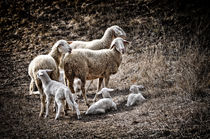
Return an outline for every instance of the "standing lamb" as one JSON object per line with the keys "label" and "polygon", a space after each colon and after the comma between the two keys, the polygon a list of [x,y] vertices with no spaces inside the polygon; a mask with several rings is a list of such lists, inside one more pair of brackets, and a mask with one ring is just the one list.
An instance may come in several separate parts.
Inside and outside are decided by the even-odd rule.
{"label": "standing lamb", "polygon": [[140,90],[144,88],[142,85],[132,85],[130,88],[130,90],[131,94],[129,94],[126,106],[132,106],[138,103],[140,103],[144,101],[145,101],[145,99],[141,93],[141,91]]}
{"label": "standing lamb", "polygon": [[113,101],[109,93],[110,91],[114,91],[112,90],[114,89],[104,88],[99,92],[96,94],[102,94],[103,98],[98,101],[90,106],[86,112],[85,114],[87,115],[90,114],[101,114],[106,112],[106,110],[108,110],[112,108],[115,108],[113,109],[117,110],[117,106],[116,105]]}
{"label": "standing lamb", "polygon": [[68,87],[67,87],[63,84],[57,81],[53,80],[51,80],[48,74],[49,73],[53,71],[48,69],[46,70],[39,70],[37,73],[37,77],[41,80],[44,92],[46,96],[46,112],[45,119],[48,115],[49,111],[49,106],[51,98],[51,96],[54,96],[55,98],[55,102],[57,107],[56,108],[57,111],[55,119],[58,119],[60,114],[62,105],[62,101],[65,99],[69,106],[73,107],[73,109],[75,109],[77,114],[77,118],[80,119],[80,112],[78,108],[78,106],[73,97],[73,96],[70,91]]}
{"label": "standing lamb", "polygon": [[[75,94],[73,86],[74,78],[76,77],[80,79],[82,83],[82,93],[84,100],[85,98],[86,105],[88,105],[89,106],[86,95],[85,90],[85,86],[86,80],[91,80],[99,78],[98,89],[99,92],[100,88],[100,87],[104,77],[105,79],[105,87],[107,87],[109,81],[110,75],[114,74],[118,71],[118,67],[119,67],[122,60],[122,55],[125,51],[125,44],[129,44],[127,43],[129,42],[119,37],[115,39],[114,39],[111,44],[110,49],[95,50],[83,49],[74,49],[73,48],[72,53],[67,53],[64,58],[64,73],[66,78],[68,82],[68,86],[71,90],[73,94],[74,92]],[[94,99],[95,102],[97,96],[97,94]]]}
{"label": "standing lamb", "polygon": [[41,104],[41,110],[39,116],[40,118],[43,114],[43,112],[45,108],[44,102],[45,104],[45,96],[42,89],[42,85],[41,81],[37,78],[37,73],[39,69],[49,69],[53,71],[49,74],[49,75],[51,79],[56,80],[58,80],[59,76],[59,70],[58,66],[60,63],[60,62],[62,55],[68,52],[70,53],[71,51],[72,50],[66,40],[59,40],[53,45],[52,49],[48,55],[40,55],[34,58],[29,65],[28,69],[28,73],[31,78],[31,80],[29,92],[31,94],[33,94],[34,86],[34,82],[36,86],[37,87],[40,94]]}

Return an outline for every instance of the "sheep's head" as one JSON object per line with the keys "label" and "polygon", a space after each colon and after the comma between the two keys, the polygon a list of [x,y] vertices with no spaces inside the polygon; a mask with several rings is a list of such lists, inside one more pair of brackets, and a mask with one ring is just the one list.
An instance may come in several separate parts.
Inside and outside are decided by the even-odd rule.
{"label": "sheep's head", "polygon": [[106,88],[102,88],[101,91],[100,91],[96,94],[99,94],[97,95],[102,94],[102,97],[105,98],[111,98],[110,93],[108,92],[114,91],[114,89]]}
{"label": "sheep's head", "polygon": [[115,47],[117,51],[118,51],[122,54],[124,54],[126,50],[126,47],[124,47],[130,43],[128,41],[123,39],[119,37],[118,37],[114,39],[111,44],[111,48],[110,46],[111,49]]}
{"label": "sheep's head", "polygon": [[69,44],[72,42],[68,42],[65,40],[60,40],[58,41],[54,44],[53,48],[57,48],[59,52],[64,54],[67,53],[71,53],[72,49]]}
{"label": "sheep's head", "polygon": [[130,88],[130,92],[134,93],[138,93],[145,88],[143,87],[145,86],[139,85],[132,85]]}
{"label": "sheep's head", "polygon": [[44,69],[46,70],[39,70],[37,73],[37,77],[40,79],[47,75],[47,73],[50,73],[54,70],[48,69]]}
{"label": "sheep's head", "polygon": [[126,34],[123,29],[116,25],[109,27],[113,30],[113,34],[114,38],[119,37],[121,37],[125,39],[126,38]]}

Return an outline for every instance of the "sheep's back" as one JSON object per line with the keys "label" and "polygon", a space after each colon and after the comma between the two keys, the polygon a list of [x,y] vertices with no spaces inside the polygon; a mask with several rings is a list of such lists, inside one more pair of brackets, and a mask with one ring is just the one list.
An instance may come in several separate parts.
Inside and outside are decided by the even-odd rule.
{"label": "sheep's back", "polygon": [[102,77],[106,70],[110,61],[108,60],[110,56],[108,54],[110,50],[97,50],[81,49],[74,49],[71,54],[67,54],[64,59],[64,69],[65,71],[65,66],[67,70],[72,69],[73,69],[76,75],[81,73],[82,72],[86,72],[86,76],[88,80],[89,80],[97,78]]}
{"label": "sheep's back", "polygon": [[44,69],[50,69],[54,71],[52,72],[56,72],[57,75],[57,69],[58,71],[55,60],[50,56],[48,55],[40,55],[38,56],[32,60],[32,61],[29,66],[29,71],[30,69],[29,73],[34,75],[32,75],[35,79],[36,73],[39,71],[37,70]]}

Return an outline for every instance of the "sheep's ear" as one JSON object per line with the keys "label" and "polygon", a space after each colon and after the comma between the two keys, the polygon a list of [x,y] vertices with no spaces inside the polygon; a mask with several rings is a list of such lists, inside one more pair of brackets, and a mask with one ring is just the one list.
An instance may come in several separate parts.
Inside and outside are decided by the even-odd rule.
{"label": "sheep's ear", "polygon": [[111,49],[115,47],[115,43],[112,42],[110,48]]}
{"label": "sheep's ear", "polygon": [[46,69],[46,73],[47,71],[48,73],[54,71],[51,69]]}
{"label": "sheep's ear", "polygon": [[140,89],[144,89],[145,87],[142,85],[138,85],[136,86]]}
{"label": "sheep's ear", "polygon": [[70,44],[74,41],[68,41],[67,40],[68,44]]}
{"label": "sheep's ear", "polygon": [[114,91],[114,89],[108,88],[107,89],[108,92]]}
{"label": "sheep's ear", "polygon": [[44,74],[41,72],[40,71],[38,75],[41,76]]}
{"label": "sheep's ear", "polygon": [[126,40],[123,40],[124,45],[126,45],[130,44],[130,42]]}
{"label": "sheep's ear", "polygon": [[97,93],[98,95],[102,94],[102,91],[100,91]]}
{"label": "sheep's ear", "polygon": [[121,31],[116,27],[113,28],[114,31],[115,37],[117,33],[119,36],[121,33]]}

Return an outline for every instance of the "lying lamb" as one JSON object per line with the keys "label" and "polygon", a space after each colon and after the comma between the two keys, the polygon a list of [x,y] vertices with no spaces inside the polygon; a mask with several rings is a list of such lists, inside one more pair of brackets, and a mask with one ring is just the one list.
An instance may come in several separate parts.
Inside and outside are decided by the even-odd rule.
{"label": "lying lamb", "polygon": [[117,110],[117,106],[116,105],[113,101],[109,93],[110,91],[114,91],[112,90],[114,89],[104,88],[96,94],[99,94],[97,95],[102,94],[103,98],[98,101],[90,106],[88,110],[87,110],[85,114],[87,115],[90,114],[102,114],[106,112],[106,110],[108,110],[112,108],[115,108],[113,109]]}
{"label": "lying lamb", "polygon": [[132,85],[130,88],[130,90],[131,94],[129,94],[126,106],[132,106],[138,103],[140,103],[144,101],[145,101],[145,99],[142,95],[140,90],[144,88],[142,85]]}
{"label": "lying lamb", "polygon": [[78,108],[78,104],[75,101],[72,94],[69,89],[68,87],[67,87],[63,84],[57,81],[53,80],[51,80],[47,72],[52,72],[52,70],[39,70],[37,73],[37,77],[41,80],[43,88],[43,90],[46,96],[46,112],[45,119],[48,115],[49,111],[49,107],[51,96],[53,96],[55,97],[56,109],[57,111],[55,119],[58,119],[60,114],[62,105],[62,101],[65,99],[67,101],[68,105],[72,107],[76,110],[78,120],[79,118],[80,120],[80,112]]}

